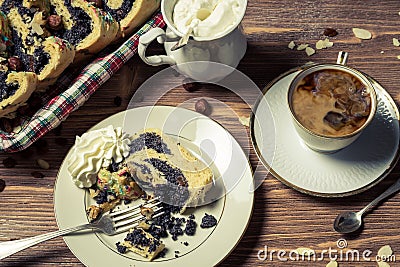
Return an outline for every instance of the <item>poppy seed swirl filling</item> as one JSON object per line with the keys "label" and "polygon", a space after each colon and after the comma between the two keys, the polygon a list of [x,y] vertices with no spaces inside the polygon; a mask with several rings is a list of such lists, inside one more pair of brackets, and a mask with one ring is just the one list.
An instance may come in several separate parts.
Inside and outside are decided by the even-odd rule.
{"label": "poppy seed swirl filling", "polygon": [[22,39],[19,34],[14,30],[16,29],[12,29],[12,40],[14,45],[12,46],[11,50],[13,50],[12,53],[13,54],[19,58],[22,62],[22,70],[25,71],[29,71],[33,72],[33,60],[32,56],[27,55],[23,44]]}
{"label": "poppy seed swirl filling", "polygon": [[36,74],[40,74],[43,69],[49,64],[50,60],[50,54],[44,51],[43,46],[35,48],[33,56],[25,53],[23,46],[21,37],[17,33],[13,28],[12,32],[14,47],[13,45],[14,50],[13,53],[23,62],[22,66],[22,70],[25,71],[35,72]]}
{"label": "poppy seed swirl filling", "polygon": [[[93,29],[93,25],[92,20],[86,12],[80,8],[71,6],[70,0],[64,0],[65,4],[74,22],[74,24],[71,29],[67,29],[63,28],[57,31],[53,31],[56,36],[66,40],[70,43],[75,46],[83,40],[92,33]],[[56,13],[52,6],[51,11],[52,14],[61,15]],[[86,26],[90,24],[90,27]]]}
{"label": "poppy seed swirl filling", "polygon": [[30,9],[25,7],[22,5],[22,1],[9,0],[5,0],[1,6],[1,10],[5,13],[8,14],[12,8],[18,8],[18,12],[21,16],[26,15],[33,17],[34,15],[37,11],[37,9],[35,8]]}
{"label": "poppy seed swirl filling", "polygon": [[[165,161],[155,158],[148,158],[143,161],[150,164],[160,172],[165,177],[166,183],[153,186],[149,183],[144,181],[139,181],[140,186],[144,189],[152,190],[157,197],[159,197],[162,202],[171,204],[172,206],[183,207],[189,198],[188,182],[180,169],[172,167]],[[139,137],[133,140],[130,145],[130,153],[132,154],[145,149],[152,149],[158,153],[162,153],[167,155],[171,155],[171,151],[163,140],[161,136],[154,132],[147,132],[139,135]],[[149,174],[151,170],[143,164],[131,163],[140,169],[141,169],[142,173]]]}
{"label": "poppy seed swirl filling", "polygon": [[42,49],[44,48],[42,47],[37,47],[34,52],[34,69],[35,73],[40,74],[43,69],[49,64],[50,59],[50,55]]}
{"label": "poppy seed swirl filling", "polygon": [[112,8],[107,5],[109,1],[110,0],[105,0],[104,10],[107,12],[111,14],[111,15],[115,20],[119,22],[125,18],[129,13],[132,10],[135,0],[124,0],[119,8],[115,9]]}
{"label": "poppy seed swirl filling", "polygon": [[155,133],[151,132],[147,132],[142,134],[136,139],[131,142],[130,146],[131,148],[130,153],[134,153],[142,150],[147,148],[148,149],[152,149],[156,151],[158,153],[164,153],[170,155],[171,153],[170,149],[167,146],[162,140],[161,136],[160,136]]}
{"label": "poppy seed swirl filling", "polygon": [[10,97],[15,94],[19,87],[20,86],[16,83],[12,83],[12,84],[6,82],[7,76],[8,76],[8,72],[0,72],[0,102]]}
{"label": "poppy seed swirl filling", "polygon": [[155,158],[152,158],[144,160],[149,163],[156,168],[159,172],[163,174],[167,182],[164,184],[157,184],[154,189],[155,196],[160,197],[160,200],[165,203],[169,203],[171,205],[179,207],[183,207],[188,200],[189,196],[188,183],[181,170],[172,167],[165,161]]}

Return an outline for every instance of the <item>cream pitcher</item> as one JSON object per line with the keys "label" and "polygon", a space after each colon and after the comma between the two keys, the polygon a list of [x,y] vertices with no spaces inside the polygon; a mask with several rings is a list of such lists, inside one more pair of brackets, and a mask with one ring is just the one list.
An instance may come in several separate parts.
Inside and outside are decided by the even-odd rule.
{"label": "cream pitcher", "polygon": [[[166,64],[172,65],[176,65],[176,69],[181,73],[194,79],[205,79],[204,72],[207,72],[208,68],[207,62],[215,62],[230,66],[229,70],[233,71],[238,65],[245,53],[247,48],[247,41],[242,29],[241,22],[244,16],[247,5],[247,0],[162,0],[161,5],[161,11],[167,26],[166,32],[160,28],[154,28],[140,38],[139,42],[138,53],[144,62],[150,65],[155,66]],[[166,55],[146,56],[146,50],[148,46],[155,38],[160,44],[164,44]],[[228,75],[227,68],[221,68],[225,71],[208,71],[206,80],[218,80],[223,78]],[[181,40],[190,35],[191,36],[187,44],[179,48]],[[198,64],[189,64],[194,62]]]}

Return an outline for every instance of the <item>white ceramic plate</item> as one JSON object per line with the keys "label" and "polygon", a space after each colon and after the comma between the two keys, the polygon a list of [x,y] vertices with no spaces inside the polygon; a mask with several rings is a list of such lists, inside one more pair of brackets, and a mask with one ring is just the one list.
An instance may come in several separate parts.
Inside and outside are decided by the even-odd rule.
{"label": "white ceramic plate", "polygon": [[[252,171],[247,158],[236,140],[221,126],[209,118],[195,112],[180,108],[162,106],[137,108],[119,113],[99,123],[92,129],[97,129],[112,125],[117,128],[123,126],[126,132],[132,134],[144,128],[161,128],[164,132],[181,136],[206,153],[208,158],[214,159],[212,168],[216,179],[222,181],[227,193],[212,203],[187,211],[187,215],[193,213],[199,226],[205,213],[213,214],[218,220],[217,227],[206,229],[198,227],[195,236],[191,237],[186,235],[178,237],[178,241],[174,241],[169,237],[163,240],[168,250],[165,258],[161,258],[149,263],[133,253],[119,254],[114,246],[117,241],[122,241],[126,233],[110,237],[102,234],[92,232],[67,236],[63,238],[70,249],[79,260],[87,266],[101,267],[120,266],[212,266],[222,261],[234,248],[246,230],[252,212],[254,197],[249,189],[253,183]],[[77,188],[70,179],[65,161],[61,167],[56,181],[54,202],[57,222],[60,229],[74,226],[89,222],[84,211],[91,201],[86,190]],[[175,258],[175,251],[179,251],[179,257]],[[189,243],[188,247],[184,245],[184,241]]]}
{"label": "white ceramic plate", "polygon": [[[358,139],[348,147],[336,153],[327,155],[316,152],[308,148],[302,141],[295,130],[287,103],[287,94],[289,86],[294,77],[298,74],[299,70],[292,70],[273,81],[263,92],[263,96],[258,102],[251,120],[251,131],[252,141],[259,158],[275,177],[285,184],[304,193],[325,197],[337,197],[355,194],[363,191],[373,186],[383,179],[394,167],[399,157],[399,111],[394,101],[381,85],[370,78],[377,92],[378,106],[375,118]],[[275,134],[271,134],[270,123],[271,118],[266,115],[270,109],[275,125]]]}

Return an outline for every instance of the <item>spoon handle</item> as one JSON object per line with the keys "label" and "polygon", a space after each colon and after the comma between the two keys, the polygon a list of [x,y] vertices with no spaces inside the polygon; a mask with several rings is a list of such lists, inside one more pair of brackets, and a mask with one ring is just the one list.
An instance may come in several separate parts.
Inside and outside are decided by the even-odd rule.
{"label": "spoon handle", "polygon": [[368,205],[358,212],[361,215],[377,204],[382,200],[399,191],[400,189],[400,179],[397,180],[397,181],[384,192],[379,196],[371,202]]}

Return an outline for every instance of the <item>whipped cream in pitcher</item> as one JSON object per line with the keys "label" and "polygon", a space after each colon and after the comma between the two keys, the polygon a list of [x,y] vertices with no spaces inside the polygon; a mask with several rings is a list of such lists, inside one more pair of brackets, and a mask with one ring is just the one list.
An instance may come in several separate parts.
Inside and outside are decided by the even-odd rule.
{"label": "whipped cream in pitcher", "polygon": [[186,33],[190,27],[193,28],[193,36],[206,37],[219,36],[238,23],[241,18],[243,7],[243,1],[235,0],[178,0],[175,5],[173,13],[173,22],[179,32]]}
{"label": "whipped cream in pitcher", "polygon": [[[139,38],[138,54],[145,63],[154,66],[158,66],[164,64],[175,65],[177,71],[186,76],[199,81],[219,81],[233,72],[245,54],[247,47],[247,40],[242,28],[241,22],[245,14],[248,0],[161,0],[161,11],[168,29],[154,28]],[[166,55],[161,54],[146,57],[146,50],[150,43],[155,40],[164,46]],[[181,42],[186,44],[180,46]]]}

